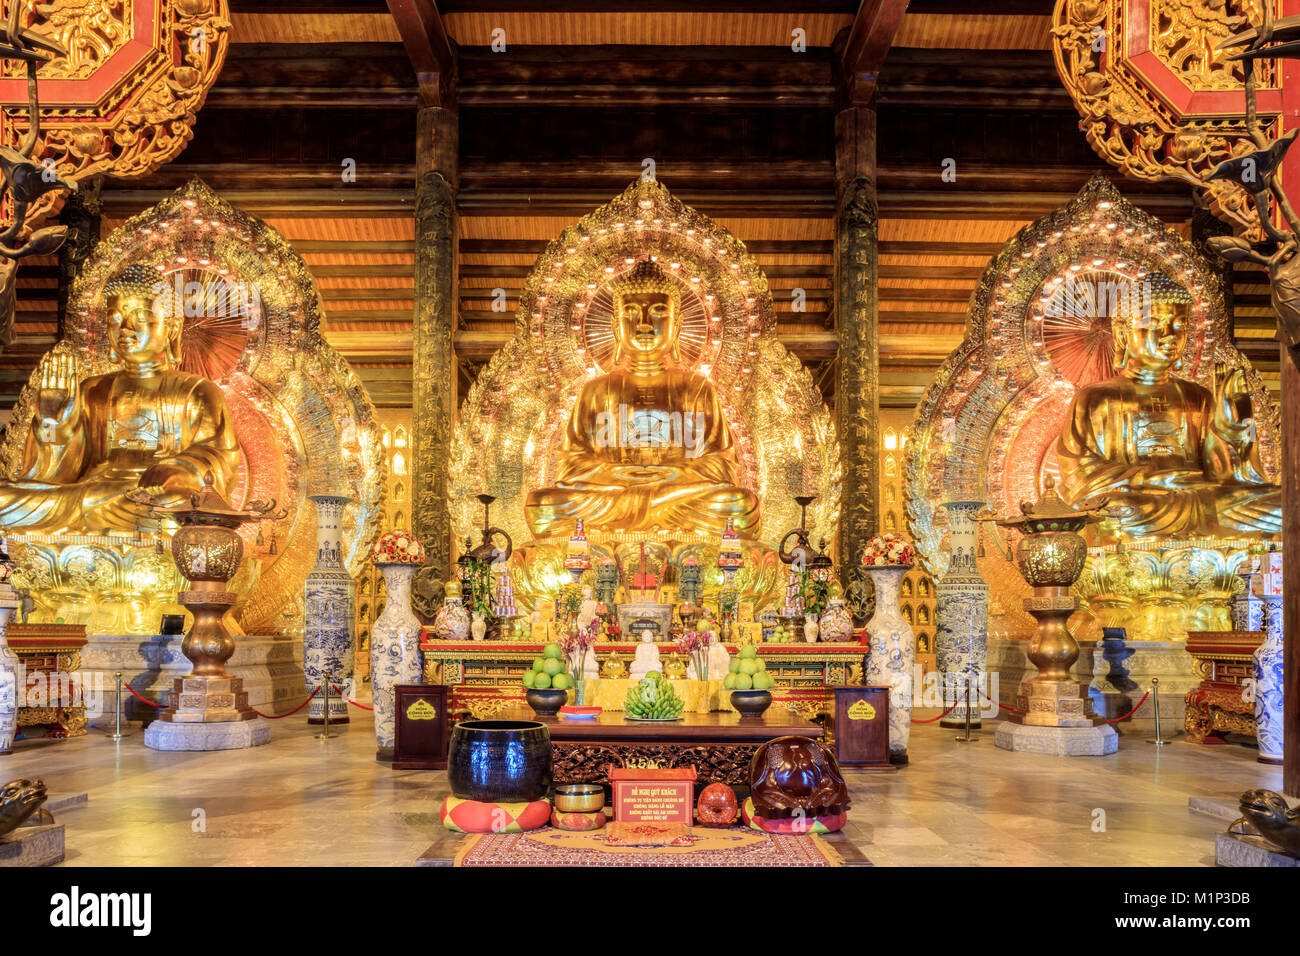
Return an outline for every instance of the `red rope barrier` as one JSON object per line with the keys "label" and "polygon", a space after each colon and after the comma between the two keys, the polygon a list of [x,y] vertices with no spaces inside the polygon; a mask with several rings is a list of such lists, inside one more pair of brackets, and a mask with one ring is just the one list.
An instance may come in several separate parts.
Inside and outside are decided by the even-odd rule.
{"label": "red rope barrier", "polygon": [[335,685],[330,685],[338,696],[350,704],[364,710],[373,712],[374,708],[363,704],[348,697],[346,697],[342,689]]}
{"label": "red rope barrier", "polygon": [[1141,700],[1127,713],[1124,715],[1105,722],[1110,723],[1114,723],[1125,719],[1138,710],[1150,695],[1150,691],[1148,690]]}
{"label": "red rope barrier", "polygon": [[[1001,702],[997,702],[997,706],[1002,709],[1008,710],[1014,713],[1023,713],[1025,712],[1009,705],[1003,704]],[[990,697],[981,690],[979,692],[982,698],[990,703],[994,702]]]}
{"label": "red rope barrier", "polygon": [[318,687],[300,704],[292,710],[285,713],[275,715],[269,714],[265,714],[255,708],[249,707],[259,716],[268,719],[281,719],[292,715],[298,712],[308,705],[316,696],[322,688]]}
{"label": "red rope barrier", "polygon": [[123,686],[135,697],[142,702],[156,709],[164,709],[166,705],[156,703],[142,696],[132,688],[128,682],[123,682]]}
{"label": "red rope barrier", "polygon": [[958,706],[962,701],[958,701],[937,716],[933,718],[922,720],[913,719],[911,722],[917,724],[928,724],[940,720]]}

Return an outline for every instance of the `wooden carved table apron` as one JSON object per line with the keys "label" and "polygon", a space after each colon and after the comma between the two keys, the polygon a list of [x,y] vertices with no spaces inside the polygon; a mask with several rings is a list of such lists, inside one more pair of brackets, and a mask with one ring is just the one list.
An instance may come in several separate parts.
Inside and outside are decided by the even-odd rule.
{"label": "wooden carved table apron", "polygon": [[821,740],[825,730],[818,724],[796,718],[785,711],[766,714],[760,719],[743,719],[734,713],[687,714],[675,722],[640,722],[628,719],[620,712],[601,713],[593,720],[574,720],[563,718],[537,718],[527,708],[519,708],[502,717],[538,720],[548,726],[552,741],[555,782],[608,782],[608,765],[642,767],[684,767],[694,765],[698,771],[697,787],[716,782],[748,788],[750,760],[759,746],[777,737],[795,735]]}

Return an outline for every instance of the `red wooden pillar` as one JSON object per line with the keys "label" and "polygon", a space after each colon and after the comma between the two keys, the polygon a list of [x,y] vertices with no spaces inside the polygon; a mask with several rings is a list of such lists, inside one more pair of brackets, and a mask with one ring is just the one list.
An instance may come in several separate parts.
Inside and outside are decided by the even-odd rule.
{"label": "red wooden pillar", "polygon": [[[1281,375],[1284,592],[1284,730],[1283,789],[1289,796],[1300,796],[1300,370],[1296,353],[1284,344],[1280,348]],[[1283,126],[1287,129],[1300,125],[1300,61],[1285,59],[1283,63]],[[1283,170],[1283,181],[1289,197],[1300,197],[1300,149],[1292,149],[1286,158]],[[1300,14],[1300,0],[1284,0],[1283,15]]]}

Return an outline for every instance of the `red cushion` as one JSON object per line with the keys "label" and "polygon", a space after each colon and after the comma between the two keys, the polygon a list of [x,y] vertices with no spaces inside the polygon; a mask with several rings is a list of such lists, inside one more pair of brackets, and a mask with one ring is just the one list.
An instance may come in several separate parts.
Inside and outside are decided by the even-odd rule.
{"label": "red cushion", "polygon": [[458,799],[449,795],[443,802],[440,813],[441,821],[446,828],[467,833],[523,832],[543,826],[550,820],[551,806],[548,800],[516,803],[493,803]]}
{"label": "red cushion", "polygon": [[753,829],[769,833],[800,835],[812,833],[825,833],[837,831],[843,828],[847,820],[847,812],[838,814],[809,817],[765,818],[756,813],[752,799],[746,799],[742,809],[742,816],[746,825]]}

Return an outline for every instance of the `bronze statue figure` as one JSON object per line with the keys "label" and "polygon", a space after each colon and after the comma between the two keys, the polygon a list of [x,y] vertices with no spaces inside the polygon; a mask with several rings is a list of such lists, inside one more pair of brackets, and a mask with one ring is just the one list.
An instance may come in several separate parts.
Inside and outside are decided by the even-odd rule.
{"label": "bronze statue figure", "polygon": [[[52,823],[54,818],[41,808],[48,797],[46,786],[42,780],[19,779],[0,787],[0,838],[23,825],[33,826]],[[27,822],[39,811],[36,822]]]}
{"label": "bronze statue figure", "polygon": [[1291,856],[1300,857],[1300,808],[1291,808],[1285,798],[1276,792],[1263,789],[1251,789],[1241,795],[1239,805],[1243,815],[1229,829],[1228,833],[1238,833],[1234,828],[1243,823],[1247,824],[1260,835]]}

